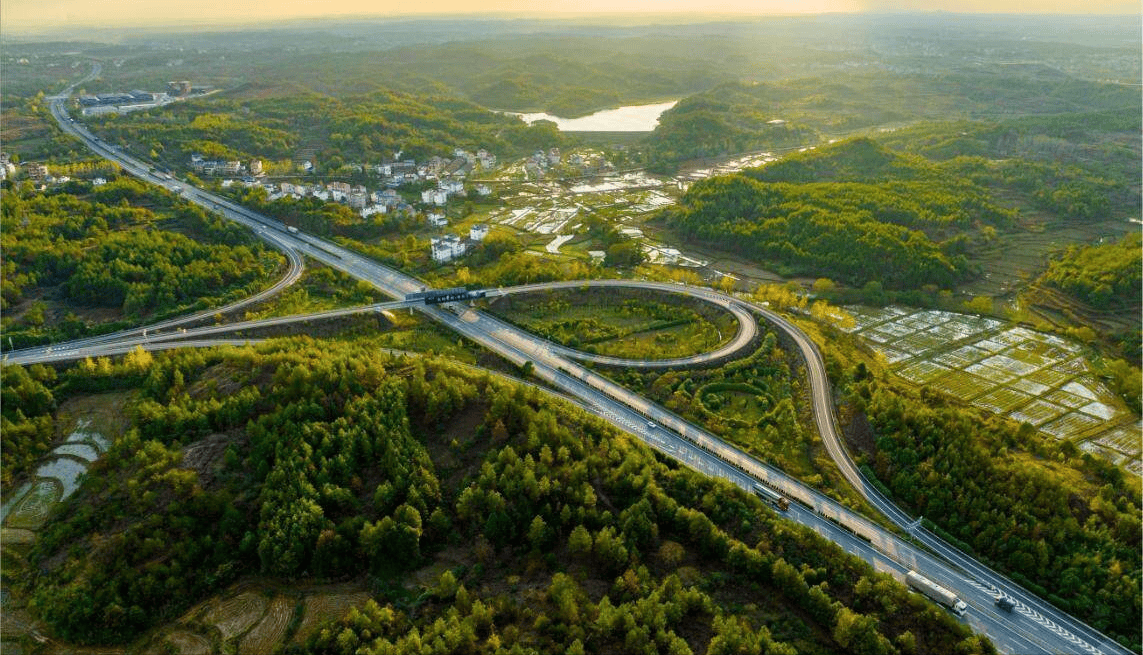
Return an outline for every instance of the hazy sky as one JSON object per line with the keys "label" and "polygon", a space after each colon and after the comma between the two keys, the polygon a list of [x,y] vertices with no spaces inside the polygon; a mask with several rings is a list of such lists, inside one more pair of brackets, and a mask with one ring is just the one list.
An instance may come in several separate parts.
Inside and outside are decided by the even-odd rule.
{"label": "hazy sky", "polygon": [[0,0],[0,29],[7,32],[76,26],[101,26],[114,27],[145,24],[215,24],[326,16],[400,16],[404,15],[498,13],[550,14],[560,16],[624,12],[637,13],[706,13],[773,14],[871,11],[930,11],[1016,13],[1138,14],[1138,1],[1112,0],[903,0],[576,0],[572,2],[548,2],[533,0],[437,0],[419,3],[406,0],[257,0],[238,1],[230,0]]}

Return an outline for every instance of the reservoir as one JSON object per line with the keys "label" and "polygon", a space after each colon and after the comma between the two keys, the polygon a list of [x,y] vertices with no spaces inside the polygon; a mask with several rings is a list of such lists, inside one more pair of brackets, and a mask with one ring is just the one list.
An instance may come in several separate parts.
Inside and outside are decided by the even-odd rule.
{"label": "reservoir", "polygon": [[663,103],[627,106],[602,111],[583,117],[570,119],[554,116],[544,113],[526,113],[504,112],[518,116],[529,124],[538,120],[547,120],[555,123],[562,132],[650,132],[657,126],[659,117],[663,112],[677,104],[677,100]]}

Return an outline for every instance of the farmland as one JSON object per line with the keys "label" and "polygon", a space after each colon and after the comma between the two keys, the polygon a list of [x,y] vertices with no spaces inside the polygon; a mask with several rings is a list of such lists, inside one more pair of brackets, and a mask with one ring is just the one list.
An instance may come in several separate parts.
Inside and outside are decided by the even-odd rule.
{"label": "farmland", "polygon": [[1139,419],[1098,379],[1085,358],[1082,346],[1061,337],[1012,326],[995,319],[930,310],[918,311],[897,307],[878,308],[850,307],[856,325],[847,330],[862,338],[902,378],[919,386],[927,386],[984,409],[1030,424],[1053,439],[1072,441],[1082,450],[1094,453],[1141,475]]}

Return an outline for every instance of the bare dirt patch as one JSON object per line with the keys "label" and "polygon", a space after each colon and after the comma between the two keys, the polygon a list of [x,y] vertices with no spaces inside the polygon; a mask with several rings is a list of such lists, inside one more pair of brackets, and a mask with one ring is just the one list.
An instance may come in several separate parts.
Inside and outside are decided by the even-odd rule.
{"label": "bare dirt patch", "polygon": [[229,363],[221,363],[210,367],[203,371],[198,377],[188,388],[187,393],[192,399],[202,399],[208,397],[222,398],[235,394],[248,384],[249,375],[239,369],[236,365]]}
{"label": "bare dirt patch", "polygon": [[240,654],[258,655],[272,652],[281,641],[294,614],[296,604],[294,600],[281,596],[276,596],[270,603],[262,620],[247,632],[240,643],[239,650]]}
{"label": "bare dirt patch", "polygon": [[219,433],[208,436],[187,446],[183,449],[182,468],[193,470],[198,474],[201,484],[207,488],[213,480],[216,471],[219,467],[228,445],[241,438],[233,434],[223,434]]}
{"label": "bare dirt patch", "polygon": [[262,596],[253,592],[244,592],[238,596],[222,601],[203,615],[203,622],[215,625],[221,633],[224,641],[228,640],[243,633],[262,618],[267,606],[267,600]]}
{"label": "bare dirt patch", "polygon": [[[449,471],[442,481],[444,488],[455,488],[463,478],[483,461],[484,454],[490,444],[488,439],[477,441],[474,436],[486,417],[488,407],[485,403],[470,403],[447,424],[439,428],[429,428],[424,431],[426,447],[434,464],[442,471]],[[472,445],[459,454],[450,447],[454,439],[460,444]]]}
{"label": "bare dirt patch", "polygon": [[180,630],[172,632],[168,634],[166,640],[174,649],[179,655],[210,655],[213,650],[210,643],[206,638],[196,634]]}
{"label": "bare dirt patch", "polygon": [[[56,414],[57,437],[63,439],[77,429],[100,434],[112,441],[130,427],[131,422],[127,408],[134,399],[135,393],[131,391],[119,391],[79,396],[68,400],[61,404]],[[86,424],[81,423],[86,420]]]}
{"label": "bare dirt patch", "polygon": [[370,598],[368,593],[363,590],[358,592],[324,593],[315,593],[307,596],[304,601],[303,618],[294,636],[294,641],[298,643],[302,642],[322,624],[340,619],[353,607],[362,607]]}

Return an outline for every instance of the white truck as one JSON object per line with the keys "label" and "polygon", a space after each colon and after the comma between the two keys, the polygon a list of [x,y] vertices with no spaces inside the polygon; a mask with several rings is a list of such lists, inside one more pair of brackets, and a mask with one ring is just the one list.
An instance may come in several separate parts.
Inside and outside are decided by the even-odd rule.
{"label": "white truck", "polygon": [[763,500],[773,505],[783,512],[789,510],[789,502],[787,498],[775,491],[761,484],[756,482],[753,486],[754,493]]}
{"label": "white truck", "polygon": [[952,592],[926,578],[915,571],[909,571],[906,576],[906,582],[910,587],[934,601],[946,607],[959,616],[963,616],[967,610],[967,605]]}

